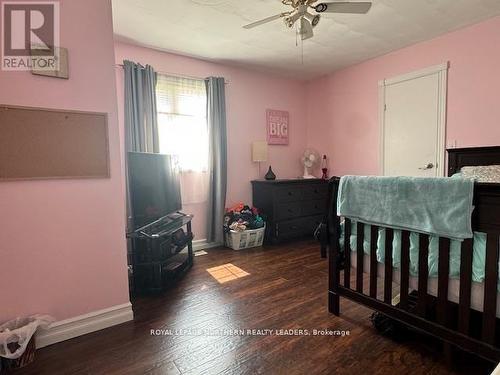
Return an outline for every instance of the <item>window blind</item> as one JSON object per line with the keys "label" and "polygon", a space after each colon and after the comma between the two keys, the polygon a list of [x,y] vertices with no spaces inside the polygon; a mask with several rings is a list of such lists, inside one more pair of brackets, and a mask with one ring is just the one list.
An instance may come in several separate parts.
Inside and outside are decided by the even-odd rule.
{"label": "window blind", "polygon": [[208,133],[206,115],[206,92],[204,80],[199,80],[163,75],[159,75],[156,88],[159,136],[160,140],[160,153],[176,155],[181,171],[206,171],[208,167]]}

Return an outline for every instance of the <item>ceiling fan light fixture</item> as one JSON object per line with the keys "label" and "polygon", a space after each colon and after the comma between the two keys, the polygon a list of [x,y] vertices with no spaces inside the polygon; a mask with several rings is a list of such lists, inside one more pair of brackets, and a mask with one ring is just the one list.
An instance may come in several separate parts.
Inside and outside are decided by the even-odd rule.
{"label": "ceiling fan light fixture", "polygon": [[320,13],[324,12],[328,9],[328,5],[324,3],[319,3],[321,4],[317,4],[314,8],[316,12]]}
{"label": "ceiling fan light fixture", "polygon": [[317,26],[319,24],[321,17],[320,15],[315,15],[308,13],[307,12],[304,16],[311,24],[313,28]]}
{"label": "ceiling fan light fixture", "polygon": [[300,35],[302,40],[305,40],[310,38],[314,36],[312,24],[304,17],[301,17],[299,26],[298,31],[299,35]]}
{"label": "ceiling fan light fixture", "polygon": [[314,27],[318,25],[320,21],[321,17],[320,15],[315,15],[312,21],[311,22],[312,26]]}

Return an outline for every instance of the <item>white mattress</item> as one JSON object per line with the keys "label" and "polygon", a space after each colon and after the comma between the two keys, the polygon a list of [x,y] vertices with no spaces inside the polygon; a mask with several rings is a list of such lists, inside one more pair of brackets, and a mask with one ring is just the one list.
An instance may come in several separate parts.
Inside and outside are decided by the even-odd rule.
{"label": "white mattress", "polygon": [[[484,291],[484,283],[472,282],[471,299],[471,308],[478,311],[483,311]],[[459,279],[455,278],[449,278],[448,289],[448,300],[457,303],[459,302]],[[434,296],[437,296],[438,284],[438,277],[428,277],[428,288],[427,293]],[[418,290],[418,277],[410,275],[409,282],[410,290]],[[400,270],[394,267],[393,272],[393,283],[400,284]],[[369,273],[370,256],[364,254],[364,273]],[[377,272],[378,277],[383,279],[384,272],[385,268],[383,263],[378,263]],[[357,253],[353,250],[351,253],[351,267],[356,268],[357,264]],[[496,316],[500,318],[500,293],[497,293],[497,303]]]}

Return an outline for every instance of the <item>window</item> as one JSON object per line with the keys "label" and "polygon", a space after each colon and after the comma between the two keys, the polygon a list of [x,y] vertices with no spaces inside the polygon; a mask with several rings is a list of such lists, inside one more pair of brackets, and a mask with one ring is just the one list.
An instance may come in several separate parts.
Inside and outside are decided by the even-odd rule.
{"label": "window", "polygon": [[163,75],[158,75],[156,91],[157,98],[158,126],[160,145],[160,152],[177,156],[181,171],[206,172],[208,168],[208,133],[206,115],[206,90],[204,81]]}

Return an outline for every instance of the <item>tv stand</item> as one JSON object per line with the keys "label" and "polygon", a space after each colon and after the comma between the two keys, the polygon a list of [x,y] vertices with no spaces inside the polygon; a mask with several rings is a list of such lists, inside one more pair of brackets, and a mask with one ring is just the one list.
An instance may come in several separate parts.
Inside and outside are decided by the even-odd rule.
{"label": "tv stand", "polygon": [[194,257],[192,243],[193,236],[191,227],[192,215],[187,215],[179,212],[171,216],[167,215],[154,222],[139,228],[127,234],[132,243],[131,250],[129,254],[129,275],[131,279],[130,288],[133,295],[156,293],[164,291],[187,272],[192,266]]}

